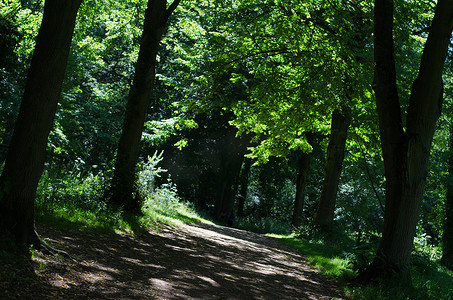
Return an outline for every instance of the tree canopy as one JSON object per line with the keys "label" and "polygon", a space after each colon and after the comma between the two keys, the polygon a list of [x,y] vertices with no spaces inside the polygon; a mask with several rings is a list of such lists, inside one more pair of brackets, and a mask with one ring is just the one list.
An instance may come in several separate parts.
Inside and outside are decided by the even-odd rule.
{"label": "tree canopy", "polygon": [[[437,253],[436,260],[453,269],[452,216],[452,65],[451,32],[453,28],[453,6],[449,0],[428,1],[356,0],[307,1],[275,0],[181,1],[109,0],[27,1],[12,0],[0,2],[0,156],[2,160],[2,175],[0,179],[0,240],[11,239],[21,247],[40,242],[33,223],[36,215],[56,214],[58,206],[76,209],[77,205],[114,215],[141,214],[152,206],[157,211],[157,198],[179,198],[220,224],[264,232],[270,229],[308,239],[319,233],[326,236],[340,232],[356,245],[344,247],[343,252],[355,257],[354,270],[358,282],[367,283],[375,278],[409,278],[418,242]],[[61,186],[75,187],[71,192]]]}

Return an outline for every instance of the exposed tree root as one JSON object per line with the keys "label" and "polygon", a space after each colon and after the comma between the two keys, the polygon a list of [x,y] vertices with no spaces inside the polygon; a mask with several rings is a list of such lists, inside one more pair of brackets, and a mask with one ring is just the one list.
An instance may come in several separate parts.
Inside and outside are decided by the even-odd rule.
{"label": "exposed tree root", "polygon": [[57,255],[75,261],[75,259],[71,257],[68,253],[62,250],[57,249],[51,246],[42,239],[39,235],[36,230],[33,230],[33,233],[30,237],[29,241],[29,245],[33,245],[33,248],[44,254],[48,255],[57,256]]}

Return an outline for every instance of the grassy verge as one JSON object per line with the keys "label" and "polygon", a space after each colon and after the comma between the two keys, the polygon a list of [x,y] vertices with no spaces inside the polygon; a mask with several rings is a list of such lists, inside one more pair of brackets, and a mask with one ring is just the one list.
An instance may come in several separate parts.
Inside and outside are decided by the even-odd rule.
{"label": "grassy verge", "polygon": [[[322,273],[335,278],[343,287],[346,293],[353,299],[368,299],[372,300],[379,299],[453,299],[453,272],[440,265],[438,261],[432,255],[432,249],[425,245],[421,249],[419,244],[413,254],[411,274],[411,283],[409,284],[393,280],[391,281],[379,281],[366,286],[349,286],[347,283],[357,275],[357,263],[360,254],[364,249],[357,250],[353,245],[352,241],[347,239],[347,237],[331,237],[323,239],[298,239],[294,234],[290,235],[277,235],[273,234],[272,236],[278,239],[284,243],[296,249],[303,255]],[[372,257],[371,247],[365,251],[370,251],[370,257]]]}
{"label": "grassy verge", "polygon": [[175,187],[170,183],[144,191],[144,201],[141,215],[134,215],[126,213],[119,207],[113,206],[105,202],[102,196],[104,194],[106,179],[101,175],[81,177],[70,175],[63,179],[55,179],[46,174],[41,180],[36,203],[36,212],[35,217],[37,222],[45,223],[60,228],[77,228],[81,230],[109,233],[118,232],[134,232],[142,230],[156,230],[160,223],[174,225],[186,224],[209,221],[201,217],[190,204],[182,202],[177,196]]}
{"label": "grassy verge", "polygon": [[145,225],[148,226],[154,223],[159,222],[170,225],[190,224],[203,222],[206,223],[213,223],[198,214],[190,203],[184,202],[177,196],[176,189],[170,184],[165,184],[155,190],[145,202],[142,209],[143,217],[140,218],[140,222]]}
{"label": "grassy verge", "polygon": [[295,234],[294,233],[287,235],[269,234],[269,236],[279,239],[282,242],[290,246],[306,257],[309,262],[324,274],[335,278],[344,285],[355,276],[356,272],[351,267],[351,259],[349,258],[349,254],[344,251],[345,247],[349,248],[352,244],[352,241],[344,237],[342,240],[338,238],[329,237],[317,239],[303,239],[297,238]]}

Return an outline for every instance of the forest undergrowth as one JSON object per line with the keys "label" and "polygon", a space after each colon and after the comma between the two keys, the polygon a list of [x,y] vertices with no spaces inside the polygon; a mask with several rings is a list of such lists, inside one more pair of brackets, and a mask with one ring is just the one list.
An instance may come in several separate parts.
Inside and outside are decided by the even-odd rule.
{"label": "forest undergrowth", "polygon": [[[70,229],[76,227],[83,231],[110,234],[116,233],[133,234],[144,230],[149,231],[159,230],[160,224],[177,225],[212,221],[201,216],[192,205],[183,201],[178,197],[176,187],[170,180],[157,186],[156,180],[164,170],[156,167],[161,158],[154,154],[142,167],[137,180],[138,190],[143,200],[141,216],[123,212],[121,208],[106,203],[103,199],[103,192],[106,188],[107,176],[101,172],[83,175],[76,172],[64,175],[45,173],[40,183],[36,205],[36,221],[61,229]],[[417,236],[412,257],[411,284],[402,285],[397,281],[378,281],[366,286],[350,286],[349,282],[371,261],[375,253],[379,236],[371,233],[363,236],[358,245],[356,237],[337,228],[332,227],[327,230],[320,230],[310,225],[303,226],[291,233],[289,226],[271,219],[256,219],[249,217],[236,220],[234,226],[247,230],[269,235],[298,250],[313,265],[322,273],[337,280],[351,299],[453,299],[453,273],[440,265],[440,250],[430,245],[424,236]],[[30,285],[30,276],[26,276],[31,270],[24,261],[16,257],[1,253],[1,259],[11,265],[21,265],[24,272],[16,271],[6,268],[2,270],[2,276],[12,276],[18,283]]]}
{"label": "forest undergrowth", "polygon": [[58,227],[70,226],[75,222],[90,231],[109,232],[133,232],[137,230],[152,230],[159,223],[164,223],[170,225],[188,224],[198,222],[210,222],[201,217],[190,203],[184,202],[178,197],[176,187],[170,179],[160,185],[156,185],[156,179],[165,171],[156,165],[163,159],[156,152],[152,157],[148,157],[147,162],[142,164],[137,180],[137,196],[142,199],[142,207],[141,214],[137,215],[125,212],[121,207],[112,205],[104,199],[104,193],[108,189],[107,184],[110,180],[109,175],[100,171],[96,173],[84,174],[78,171],[65,175],[45,172],[38,188],[38,194],[36,202],[36,218],[38,222],[54,223]]}
{"label": "forest undergrowth", "polygon": [[350,284],[357,274],[369,264],[374,256],[378,243],[378,236],[373,234],[368,237],[358,246],[353,236],[336,229],[331,229],[328,233],[312,230],[310,235],[297,233],[282,235],[271,234],[271,236],[296,249],[323,273],[336,279],[344,288],[346,293],[353,299],[453,299],[453,272],[449,270],[440,264],[440,250],[429,245],[424,237],[416,237],[414,249],[412,254],[411,281],[405,282],[395,279],[375,281],[368,285],[355,286]]}

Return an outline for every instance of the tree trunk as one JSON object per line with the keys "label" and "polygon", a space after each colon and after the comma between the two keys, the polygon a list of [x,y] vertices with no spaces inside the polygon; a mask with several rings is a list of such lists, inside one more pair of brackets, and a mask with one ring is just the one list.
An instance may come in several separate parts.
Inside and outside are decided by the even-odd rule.
{"label": "tree trunk", "polygon": [[[307,182],[307,178],[309,167],[311,153],[302,153],[299,159],[299,163],[298,174],[296,184],[296,192],[295,199],[294,208],[291,225],[292,227],[297,228],[301,225],[303,217],[303,213],[305,193],[304,193]],[[313,133],[308,131],[305,135],[307,141],[311,146],[313,143]]]}
{"label": "tree trunk", "polygon": [[40,247],[40,241],[34,229],[34,204],[37,186],[44,167],[46,148],[48,136],[52,127],[60,95],[69,53],[77,12],[82,0],[45,0],[44,13],[29,71],[19,113],[8,152],[3,172],[0,179],[0,233],[10,235],[19,246],[27,246],[33,243],[36,247]]}
{"label": "tree trunk", "polygon": [[236,190],[235,180],[238,177],[240,169],[240,163],[234,162],[230,162],[222,165],[221,173],[219,176],[214,211],[215,209],[215,219],[223,223],[227,222],[234,212],[233,210],[234,206],[234,201],[237,189]]}
{"label": "tree trunk", "polygon": [[336,200],[339,182],[342,169],[342,165],[344,158],[345,146],[350,120],[350,116],[346,113],[337,109],[333,111],[332,116],[331,132],[327,151],[327,155],[324,179],[321,195],[314,222],[315,224],[324,226],[330,224],[333,220]]}
{"label": "tree trunk", "polygon": [[239,217],[243,217],[244,215],[244,211],[245,201],[247,197],[247,192],[248,188],[249,178],[251,166],[251,159],[249,158],[244,158],[244,162],[242,170],[240,176],[240,184],[241,188],[239,192],[239,199],[237,212]]}
{"label": "tree trunk", "polygon": [[443,236],[442,238],[443,242],[443,252],[442,256],[441,263],[449,269],[453,271],[453,151],[453,125],[451,125],[450,130],[450,154],[448,163],[448,167],[449,175],[447,183],[447,193],[445,203],[445,216]]}
{"label": "tree trunk", "polygon": [[232,216],[233,212],[235,196],[237,191],[237,185],[247,144],[247,138],[236,138],[236,131],[234,128],[230,128],[221,146],[220,153],[220,168],[217,183],[217,188],[214,211],[214,218],[221,222],[226,222]]}
{"label": "tree trunk", "polygon": [[139,154],[141,137],[150,100],[150,96],[155,78],[155,68],[159,44],[165,28],[167,20],[179,3],[179,0],[175,0],[167,10],[166,0],[149,0],[145,15],[144,26],[138,59],[136,64],[133,84],[129,92],[125,118],[123,124],[122,133],[119,141],[114,174],[112,181],[112,185],[108,196],[111,202],[124,207],[125,211],[132,211],[136,212],[140,210],[140,201],[135,189],[136,173],[136,167]]}
{"label": "tree trunk", "polygon": [[405,133],[401,124],[401,112],[397,92],[395,70],[395,62],[393,52],[393,2],[386,0],[375,0],[375,89],[386,181],[386,202],[383,234],[373,263],[358,277],[357,282],[366,282],[375,277],[389,277],[393,275],[397,275],[403,278],[409,278],[410,262],[410,255],[416,230],[420,205],[423,198],[429,155],[436,123],[439,116],[442,103],[442,71],[448,47],[453,26],[453,2],[448,0],[439,0],[421,61],[419,73],[413,85],[406,119],[407,123]]}

